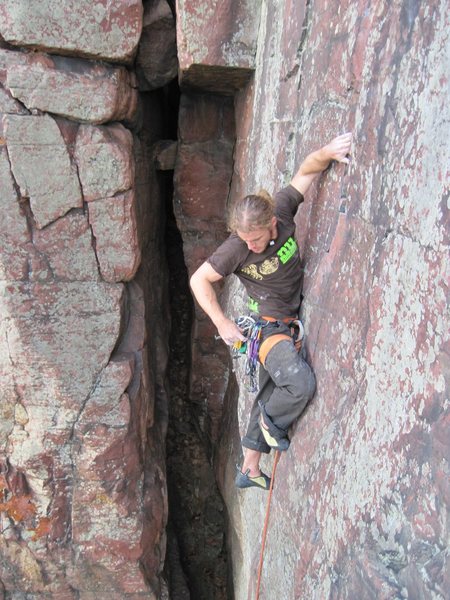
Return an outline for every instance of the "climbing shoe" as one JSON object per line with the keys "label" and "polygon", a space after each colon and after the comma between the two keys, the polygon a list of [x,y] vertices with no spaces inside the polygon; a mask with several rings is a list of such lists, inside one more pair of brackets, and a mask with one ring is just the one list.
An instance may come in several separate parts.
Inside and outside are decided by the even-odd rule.
{"label": "climbing shoe", "polygon": [[258,487],[264,490],[269,490],[270,486],[271,479],[267,475],[262,472],[260,476],[254,477],[249,476],[250,469],[247,469],[246,473],[242,473],[240,466],[236,464],[237,472],[235,482],[236,487],[243,489],[243,488],[254,487]]}
{"label": "climbing shoe", "polygon": [[270,431],[264,427],[261,419],[259,422],[260,429],[266,442],[272,449],[280,451],[285,451],[289,448],[290,442],[288,438],[284,437],[277,439],[271,435]]}

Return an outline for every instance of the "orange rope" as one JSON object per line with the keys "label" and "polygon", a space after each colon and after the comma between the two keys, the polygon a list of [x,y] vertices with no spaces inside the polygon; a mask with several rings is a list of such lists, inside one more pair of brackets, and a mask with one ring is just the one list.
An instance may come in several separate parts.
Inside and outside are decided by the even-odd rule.
{"label": "orange rope", "polygon": [[275,457],[273,466],[268,498],[264,526],[262,536],[262,543],[258,571],[256,593],[255,600],[259,600],[259,595],[263,562],[264,556],[265,543],[266,539],[269,519],[271,499],[272,495],[275,474],[277,465],[281,456],[281,452],[277,450],[275,453]]}

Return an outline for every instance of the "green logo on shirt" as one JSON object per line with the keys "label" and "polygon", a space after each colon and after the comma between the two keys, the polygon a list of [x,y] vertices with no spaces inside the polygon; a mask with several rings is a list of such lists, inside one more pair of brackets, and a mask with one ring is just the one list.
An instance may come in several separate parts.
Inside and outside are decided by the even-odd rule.
{"label": "green logo on shirt", "polygon": [[259,311],[259,303],[251,297],[249,296],[247,305],[248,305],[249,310],[255,313],[258,313]]}
{"label": "green logo on shirt", "polygon": [[294,255],[297,249],[297,244],[294,238],[290,237],[285,243],[277,252],[278,257],[283,264],[287,263]]}

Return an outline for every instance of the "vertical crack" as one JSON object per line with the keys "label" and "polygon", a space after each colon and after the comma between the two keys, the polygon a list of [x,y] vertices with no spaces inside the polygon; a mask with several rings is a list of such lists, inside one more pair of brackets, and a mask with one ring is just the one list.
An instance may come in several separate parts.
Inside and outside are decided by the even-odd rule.
{"label": "vertical crack", "polygon": [[299,46],[297,52],[298,65],[298,69],[300,72],[298,85],[297,90],[300,90],[302,81],[302,77],[303,57],[306,45],[307,35],[308,35],[311,15],[311,0],[306,0],[304,18],[302,23],[301,32],[301,36]]}
{"label": "vertical crack", "polygon": [[[169,542],[166,563],[173,598],[188,598],[186,585],[195,600],[223,600],[227,599],[227,558],[224,536],[225,526],[224,505],[216,484],[213,469],[209,461],[207,441],[202,438],[189,395],[189,387],[191,364],[190,352],[191,330],[193,315],[193,302],[189,287],[188,275],[182,251],[182,239],[177,227],[169,197],[166,234],[166,253],[169,271],[169,291],[172,325],[169,344],[170,348],[168,376],[170,388],[169,423],[167,438],[167,472],[169,496]],[[184,572],[180,572],[178,565],[178,555]]]}

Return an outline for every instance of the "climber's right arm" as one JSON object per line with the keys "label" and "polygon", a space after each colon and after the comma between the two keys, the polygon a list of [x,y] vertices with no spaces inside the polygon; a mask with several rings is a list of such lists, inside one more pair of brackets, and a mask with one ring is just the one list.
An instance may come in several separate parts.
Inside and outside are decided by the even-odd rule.
{"label": "climber's right arm", "polygon": [[226,317],[218,301],[217,296],[212,284],[219,281],[223,278],[208,262],[204,262],[194,273],[190,279],[190,285],[197,302],[209,317],[217,328],[219,335],[227,345],[231,345],[238,340],[245,341],[245,338],[240,330],[234,322]]}
{"label": "climber's right arm", "polygon": [[324,171],[328,166],[332,160],[342,163],[348,164],[352,141],[352,133],[348,132],[332,139],[329,143],[318,150],[308,155],[301,164],[297,172],[291,181],[291,185],[304,195],[315,177]]}

